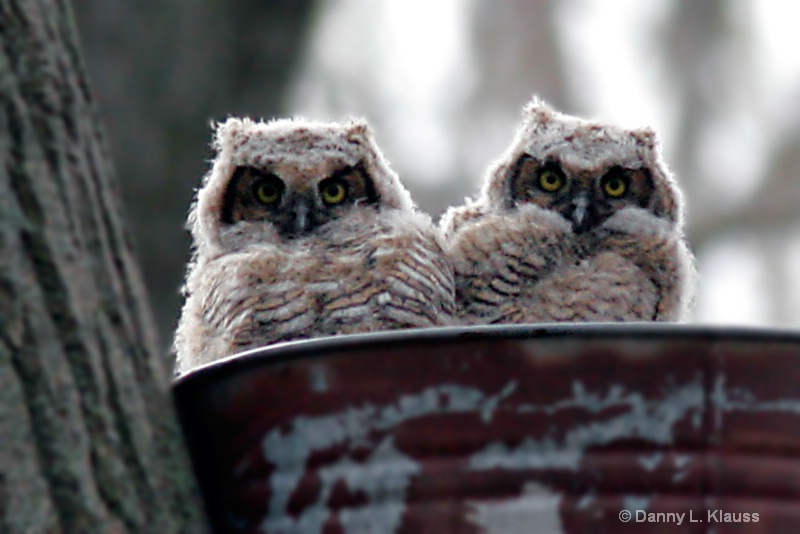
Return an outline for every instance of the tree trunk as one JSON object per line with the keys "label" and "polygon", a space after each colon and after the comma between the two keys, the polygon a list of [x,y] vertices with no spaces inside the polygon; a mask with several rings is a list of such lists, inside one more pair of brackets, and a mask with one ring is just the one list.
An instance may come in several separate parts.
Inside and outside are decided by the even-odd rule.
{"label": "tree trunk", "polygon": [[166,357],[160,358],[142,283],[120,215],[119,198],[78,49],[71,9],[65,0],[0,0],[0,297],[0,533],[203,532],[204,521],[172,405]]}

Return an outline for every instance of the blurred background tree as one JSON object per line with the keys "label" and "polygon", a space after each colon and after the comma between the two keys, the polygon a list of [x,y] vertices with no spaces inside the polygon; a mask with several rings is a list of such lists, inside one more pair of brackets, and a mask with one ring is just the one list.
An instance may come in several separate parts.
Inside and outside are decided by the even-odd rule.
{"label": "blurred background tree", "polygon": [[694,322],[783,326],[800,326],[800,277],[793,266],[800,257],[800,179],[800,56],[796,52],[800,37],[793,26],[800,8],[777,0],[503,0],[320,0],[223,3],[209,0],[170,0],[131,3],[85,0],[76,6],[89,64],[104,115],[145,274],[166,349],[179,311],[179,287],[189,249],[183,223],[195,187],[208,166],[209,121],[237,113],[266,117],[301,114],[323,119],[362,115],[375,125],[379,142],[421,206],[435,215],[474,192],[487,165],[510,141],[524,104],[534,92],[564,111],[634,126],[651,125],[661,132],[665,154],[687,195],[689,238],[697,254],[701,281]]}
{"label": "blurred background tree", "polygon": [[179,292],[191,247],[184,225],[190,202],[211,157],[211,122],[231,115],[276,116],[286,113],[285,99],[303,53],[313,13],[311,0],[244,0],[233,3],[204,0],[146,0],[138,2],[113,2],[97,0],[76,2],[75,9],[90,76],[110,139],[112,159],[117,165],[120,186],[165,354],[168,349],[181,304]]}

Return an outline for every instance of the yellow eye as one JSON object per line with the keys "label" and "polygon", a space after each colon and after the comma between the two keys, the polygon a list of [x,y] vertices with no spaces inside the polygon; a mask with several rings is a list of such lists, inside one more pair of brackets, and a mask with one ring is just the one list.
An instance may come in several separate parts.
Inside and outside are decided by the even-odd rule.
{"label": "yellow eye", "polygon": [[628,182],[626,177],[622,176],[611,176],[603,181],[603,189],[606,195],[613,198],[620,198],[628,191]]}
{"label": "yellow eye", "polygon": [[322,198],[324,203],[328,205],[334,205],[342,203],[347,198],[347,187],[345,183],[337,179],[330,179],[321,183],[320,188]]}
{"label": "yellow eye", "polygon": [[275,203],[279,201],[283,190],[282,184],[279,179],[276,178],[272,179],[263,179],[256,183],[254,189],[256,199],[263,204],[267,205]]}
{"label": "yellow eye", "polygon": [[551,193],[558,191],[564,186],[564,177],[560,173],[550,169],[544,169],[539,175],[539,186],[543,191]]}

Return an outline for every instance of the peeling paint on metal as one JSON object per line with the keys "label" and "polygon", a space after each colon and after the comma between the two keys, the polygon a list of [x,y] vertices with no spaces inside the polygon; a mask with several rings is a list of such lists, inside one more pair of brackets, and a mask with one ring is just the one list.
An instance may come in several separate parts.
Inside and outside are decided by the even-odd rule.
{"label": "peeling paint on metal", "polygon": [[679,482],[685,479],[688,475],[695,458],[689,455],[675,455],[673,458],[673,465],[677,470],[672,479],[673,482]]}
{"label": "peeling paint on metal", "polygon": [[481,411],[481,418],[484,423],[488,423],[492,420],[494,412],[503,400],[509,397],[517,388],[517,384],[515,381],[509,383],[495,396],[489,399],[488,400]]}
{"label": "peeling paint on metal", "polygon": [[664,457],[663,453],[656,453],[649,456],[639,456],[639,463],[648,471],[654,471],[662,461]]}
{"label": "peeling paint on metal", "polygon": [[[485,422],[489,422],[498,406],[516,389],[516,383],[511,381],[496,394],[489,395],[477,389],[450,384],[429,388],[417,394],[401,396],[396,403],[383,406],[366,405],[323,416],[293,418],[288,431],[273,430],[263,438],[262,447],[265,459],[276,467],[270,478],[271,496],[268,515],[262,522],[264,532],[283,532],[287,534],[319,534],[331,514],[325,505],[335,482],[346,481],[350,490],[362,490],[367,496],[369,503],[363,511],[349,510],[339,515],[346,532],[367,532],[372,530],[364,526],[374,523],[382,525],[382,532],[395,532],[386,525],[398,526],[405,507],[405,492],[413,475],[421,471],[418,463],[395,448],[391,439],[385,438],[376,446],[374,432],[390,429],[406,421],[424,416],[462,412],[478,412]],[[351,449],[365,444],[375,450],[365,462],[357,462],[347,453],[335,463],[317,470],[323,485],[315,502],[309,504],[296,519],[286,513],[291,495],[298,489],[311,455],[338,445]]]}
{"label": "peeling paint on metal", "polygon": [[475,525],[481,528],[482,534],[561,534],[565,532],[561,520],[559,508],[561,498],[560,494],[541,484],[533,482],[529,482],[524,486],[522,495],[516,498],[505,499],[496,501],[475,501],[468,503],[470,510],[469,519]]}
{"label": "peeling paint on metal", "polygon": [[470,461],[470,468],[474,470],[489,470],[498,468],[507,469],[541,469],[564,468],[573,470],[577,468],[582,457],[582,450],[574,449],[564,449],[561,444],[549,438],[542,440],[535,440],[528,438],[518,446],[513,448],[508,447],[502,442],[495,442],[490,444],[481,451],[473,455]]}
{"label": "peeling paint on metal", "polygon": [[650,498],[646,497],[638,496],[624,496],[622,508],[633,513],[638,510],[646,511],[648,509],[650,502]]}
{"label": "peeling paint on metal", "polygon": [[[337,482],[344,481],[351,492],[362,492],[367,496],[368,506],[343,510],[339,514],[339,520],[345,533],[352,534],[371,532],[394,532],[400,527],[406,493],[411,477],[419,473],[419,465],[395,448],[392,438],[387,437],[380,442],[365,461],[357,461],[349,456],[344,456],[333,463],[319,469],[317,473],[321,481],[321,488],[315,501],[306,505],[302,512],[296,516],[285,513],[272,513],[261,522],[262,532],[279,532],[287,534],[320,534],[331,516],[331,512],[326,505]],[[278,486],[276,493],[283,493],[283,498],[291,495],[293,488]]]}
{"label": "peeling paint on metal", "polygon": [[411,478],[421,471],[417,463],[401,453],[395,448],[392,438],[385,438],[375,449],[366,464],[351,463],[336,469],[326,469],[320,474],[326,486],[331,488],[337,480],[345,480],[349,488],[356,491],[361,490],[367,495],[370,506],[355,509],[351,508],[340,512],[340,518],[344,531],[351,534],[373,532],[395,532],[401,525],[402,515],[405,510],[405,498]]}
{"label": "peeling paint on metal", "polygon": [[704,394],[702,382],[698,380],[655,399],[647,399],[639,392],[626,392],[619,386],[612,386],[605,396],[589,393],[579,381],[573,385],[573,398],[539,407],[528,405],[523,408],[528,412],[537,411],[551,415],[559,410],[579,408],[595,413],[607,408],[616,407],[628,408],[622,413],[616,413],[603,420],[596,418],[590,423],[573,428],[567,432],[562,440],[526,438],[520,445],[510,448],[501,442],[493,442],[471,457],[470,466],[476,470],[503,468],[507,469],[556,468],[577,469],[586,449],[624,439],[635,438],[666,445],[673,441],[673,427],[679,421],[690,415],[693,410],[703,410]]}
{"label": "peeling paint on metal", "polygon": [[328,376],[328,370],[324,364],[318,364],[313,366],[310,370],[311,390],[316,393],[324,393],[330,390],[330,386]]}
{"label": "peeling paint on metal", "polygon": [[588,509],[593,503],[595,498],[595,494],[590,493],[581,497],[576,504],[576,509],[581,510]]}
{"label": "peeling paint on metal", "polygon": [[693,461],[693,457],[689,455],[684,455],[676,454],[673,458],[673,462],[676,468],[681,468],[688,467]]}
{"label": "peeling paint on metal", "polygon": [[[372,351],[398,373],[386,381],[385,370],[365,369],[362,354],[349,355],[351,345],[330,351],[330,357],[288,358],[277,367],[270,352],[262,364],[221,368],[213,383],[203,378],[183,386],[183,406],[188,432],[198,445],[193,453],[209,510],[224,532],[253,532],[256,528],[275,534],[442,532],[509,534],[536,532],[614,532],[626,530],[617,517],[621,509],[657,511],[735,506],[776,499],[780,506],[764,509],[759,531],[799,531],[796,511],[785,504],[797,497],[799,485],[790,474],[786,459],[796,457],[794,421],[800,413],[794,369],[800,352],[800,341],[768,358],[762,343],[717,346],[715,339],[670,337],[663,340],[505,339],[498,343],[471,339],[434,346],[382,344]],[[704,529],[720,533],[725,527],[707,524]],[[213,414],[215,421],[197,417],[198,412]]]}
{"label": "peeling paint on metal", "polygon": [[722,411],[770,412],[784,412],[796,414],[800,414],[800,399],[795,398],[789,399],[780,399],[765,401],[756,400],[755,396],[752,392],[742,388],[726,388],[725,384],[726,380],[725,375],[720,375],[715,382],[711,395],[713,403]]}

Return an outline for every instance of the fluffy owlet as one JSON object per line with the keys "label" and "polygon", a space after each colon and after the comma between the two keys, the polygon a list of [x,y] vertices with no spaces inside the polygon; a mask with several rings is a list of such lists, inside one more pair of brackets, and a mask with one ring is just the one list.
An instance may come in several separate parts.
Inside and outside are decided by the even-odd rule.
{"label": "fluffy owlet", "polygon": [[459,316],[467,324],[583,321],[679,321],[686,318],[694,284],[694,261],[683,235],[682,199],[679,189],[661,157],[657,136],[649,129],[631,130],[559,114],[535,99],[524,109],[524,120],[511,146],[491,167],[479,197],[464,206],[450,209],[441,220],[448,254],[453,261],[456,274],[456,304]]}
{"label": "fluffy owlet", "polygon": [[312,122],[295,119],[262,122],[233,118],[218,126],[214,143],[217,155],[192,208],[188,224],[194,243],[194,257],[188,269],[184,305],[174,341],[177,355],[176,373],[180,374],[200,364],[252,348],[276,342],[329,335],[448,324],[454,312],[454,280],[451,262],[443,253],[440,236],[428,217],[416,210],[409,195],[378,149],[367,123],[355,120],[345,124]]}

